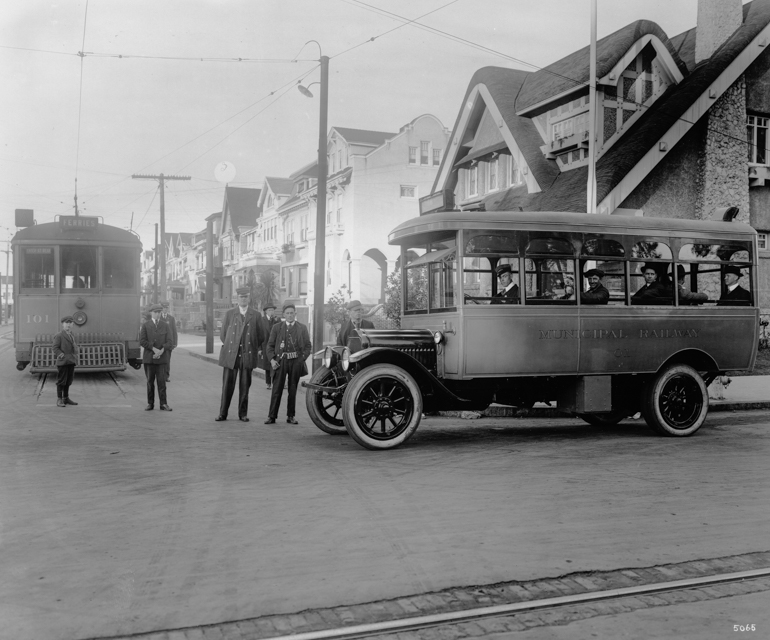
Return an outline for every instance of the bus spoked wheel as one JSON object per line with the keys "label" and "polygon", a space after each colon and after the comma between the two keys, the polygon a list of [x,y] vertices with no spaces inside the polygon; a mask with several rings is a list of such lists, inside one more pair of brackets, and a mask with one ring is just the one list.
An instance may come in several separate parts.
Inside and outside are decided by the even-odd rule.
{"label": "bus spoked wheel", "polygon": [[[342,414],[342,392],[335,392],[315,391],[308,389],[306,393],[306,408],[311,419],[318,428],[326,433],[333,435],[344,435],[348,433],[344,425]],[[344,379],[337,376],[334,371],[322,365],[316,371],[311,378],[310,383],[327,386],[331,389],[335,389],[344,383]]]}
{"label": "bus spoked wheel", "polygon": [[674,365],[664,369],[647,384],[643,392],[642,405],[642,414],[646,422],[653,430],[662,435],[682,437],[692,435],[702,426],[708,412],[709,402],[707,390],[703,380],[696,370],[687,365]]}

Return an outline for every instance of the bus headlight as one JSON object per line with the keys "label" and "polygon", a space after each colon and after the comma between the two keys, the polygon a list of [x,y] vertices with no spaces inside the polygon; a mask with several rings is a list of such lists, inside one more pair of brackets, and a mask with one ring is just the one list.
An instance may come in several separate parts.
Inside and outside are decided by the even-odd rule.
{"label": "bus headlight", "polygon": [[333,353],[331,346],[327,346],[324,351],[324,356],[323,354],[322,360],[323,366],[330,370],[331,366]]}
{"label": "bus headlight", "polygon": [[436,345],[440,345],[444,342],[445,338],[444,334],[440,331],[436,331],[433,335],[434,342]]}
{"label": "bus headlight", "polygon": [[346,346],[343,350],[341,357],[342,368],[344,371],[348,371],[350,364],[350,351]]}

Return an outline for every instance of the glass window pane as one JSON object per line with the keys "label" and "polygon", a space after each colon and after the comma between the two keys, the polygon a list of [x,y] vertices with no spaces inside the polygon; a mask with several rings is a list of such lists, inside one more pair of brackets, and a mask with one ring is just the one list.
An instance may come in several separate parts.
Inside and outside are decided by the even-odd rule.
{"label": "glass window pane", "polygon": [[574,248],[571,242],[564,239],[549,237],[544,238],[539,238],[531,239],[526,248],[526,255],[537,254],[545,254],[574,255]]}
{"label": "glass window pane", "polygon": [[104,284],[104,289],[117,289],[130,290],[134,288],[135,284],[135,275],[137,271],[136,261],[138,258],[138,253],[134,249],[118,247],[105,247],[103,250]]}
{"label": "glass window pane", "polygon": [[85,246],[65,246],[60,248],[61,264],[60,276],[62,289],[97,289],[97,248]]}
{"label": "glass window pane", "polygon": [[528,302],[535,301],[546,301],[565,300],[576,304],[574,260],[551,258],[526,258],[525,263],[526,298]]}
{"label": "glass window pane", "polygon": [[444,262],[430,264],[431,278],[431,296],[430,309],[437,309],[454,307],[455,303],[454,298],[454,291],[456,268],[457,264],[456,259]]}
{"label": "glass window pane", "polygon": [[[750,262],[750,255],[748,245],[740,245],[733,243],[726,242],[719,244],[686,244],[682,246],[679,252],[679,260],[683,262],[700,261],[728,261],[736,259]],[[743,255],[743,258],[734,258],[735,255]]]}
{"label": "glass window pane", "polygon": [[[589,269],[599,269],[605,274],[600,280],[600,284],[609,291],[610,296],[608,305],[621,306],[625,305],[626,297],[625,263],[620,261],[606,260],[599,259],[584,262],[582,271],[584,275]],[[583,276],[582,281],[582,291],[586,292],[590,289],[587,277]],[[587,304],[584,298],[583,304]]]}
{"label": "glass window pane", "polygon": [[672,253],[670,247],[665,243],[654,241],[641,241],[634,244],[632,248],[632,258],[653,259],[672,260]]}
{"label": "glass window pane", "polygon": [[420,266],[406,269],[406,311],[428,310],[428,265],[424,264]]}
{"label": "glass window pane", "polygon": [[465,251],[466,255],[476,254],[503,253],[510,255],[518,255],[518,234],[514,232],[489,232],[470,236],[466,242]]}
{"label": "glass window pane", "polygon": [[54,247],[26,247],[22,249],[21,267],[22,271],[21,276],[21,288],[55,289],[54,256]]}
{"label": "glass window pane", "polygon": [[621,243],[616,240],[605,238],[590,238],[585,241],[581,251],[581,255],[590,256],[621,257],[625,255],[624,249]]}

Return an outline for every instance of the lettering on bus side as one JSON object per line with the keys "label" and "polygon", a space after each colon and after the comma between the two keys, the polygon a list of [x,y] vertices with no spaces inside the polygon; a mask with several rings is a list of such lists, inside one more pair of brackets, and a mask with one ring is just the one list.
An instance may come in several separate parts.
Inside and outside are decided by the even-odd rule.
{"label": "lettering on bus side", "polygon": [[[632,337],[622,329],[593,329],[577,330],[569,329],[565,330],[559,329],[557,330],[539,330],[539,340],[546,340],[583,339],[624,339]],[[698,338],[698,330],[691,329],[639,329],[637,337],[642,339],[651,338]]]}

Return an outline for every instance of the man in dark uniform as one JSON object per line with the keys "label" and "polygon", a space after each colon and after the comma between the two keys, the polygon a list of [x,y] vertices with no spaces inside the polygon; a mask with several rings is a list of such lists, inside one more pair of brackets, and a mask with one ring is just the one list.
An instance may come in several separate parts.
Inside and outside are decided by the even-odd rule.
{"label": "man in dark uniform", "polygon": [[632,304],[644,304],[642,305],[671,303],[673,293],[661,282],[658,271],[658,267],[656,263],[645,263],[642,270],[645,283],[631,298]]}
{"label": "man in dark uniform", "polygon": [[361,328],[366,329],[375,329],[374,324],[370,321],[361,318],[365,309],[359,300],[353,300],[347,304],[347,309],[349,317],[341,326],[337,341],[337,346],[347,346],[349,336],[356,330]]}
{"label": "man in dark uniform", "polygon": [[273,303],[264,304],[260,319],[264,341],[261,346],[261,355],[265,376],[266,388],[271,389],[273,374],[273,370],[267,355],[267,345],[272,328],[276,324],[280,323],[280,319],[274,316],[276,307]]}
{"label": "man in dark uniform", "polygon": [[62,331],[54,336],[52,347],[58,372],[56,387],[57,391],[57,407],[64,407],[71,405],[75,406],[79,403],[72,401],[69,397],[69,388],[73,381],[75,367],[78,363],[78,346],[72,333],[72,327],[74,320],[72,316],[66,316],[61,319]]}
{"label": "man in dark uniform", "polygon": [[493,304],[519,304],[519,289],[518,284],[514,283],[513,278],[512,269],[510,264],[501,264],[495,269],[496,275],[499,281],[499,288],[497,293],[490,302]]}
{"label": "man in dark uniform", "polygon": [[170,315],[168,312],[169,303],[163,300],[162,305],[161,319],[168,325],[172,341],[172,346],[168,353],[168,358],[166,382],[170,382],[170,363],[172,352],[178,345],[178,334],[174,316]]}
{"label": "man in dark uniform", "polygon": [[148,403],[145,410],[154,410],[155,392],[155,385],[157,380],[157,386],[161,411],[173,411],[167,404],[166,387],[166,368],[168,361],[168,353],[172,344],[168,325],[160,319],[162,308],[161,304],[155,304],[150,307],[151,318],[142,325],[140,332],[140,344],[143,349],[142,359],[144,364],[145,373],[147,380],[147,397]]}
{"label": "man in dark uniform", "polygon": [[583,274],[588,279],[589,287],[587,291],[581,293],[581,304],[588,305],[604,305],[608,304],[610,298],[610,294],[601,281],[605,274],[601,269],[590,269]]}
{"label": "man in dark uniform", "polygon": [[744,288],[738,283],[743,274],[738,266],[727,265],[723,270],[723,278],[726,289],[725,293],[720,298],[716,306],[744,306],[751,305],[751,295],[749,291]]}
{"label": "man in dark uniform", "polygon": [[306,371],[305,362],[311,351],[311,343],[307,327],[296,321],[296,309],[294,304],[289,303],[284,305],[283,310],[284,322],[274,325],[269,338],[267,355],[275,374],[268,418],[264,424],[274,424],[277,418],[286,377],[289,379],[287,409],[287,423],[292,424],[298,424],[295,418],[296,394],[299,380]]}
{"label": "man in dark uniform", "polygon": [[225,421],[227,417],[237,378],[239,379],[239,398],[238,409],[239,421],[248,422],[248,398],[252,377],[252,372],[257,364],[257,355],[260,347],[264,340],[258,313],[249,306],[251,290],[247,287],[237,288],[238,306],[228,310],[223,321],[220,334],[222,345],[219,358],[219,366],[223,367],[223,377],[220,410],[214,421]]}

